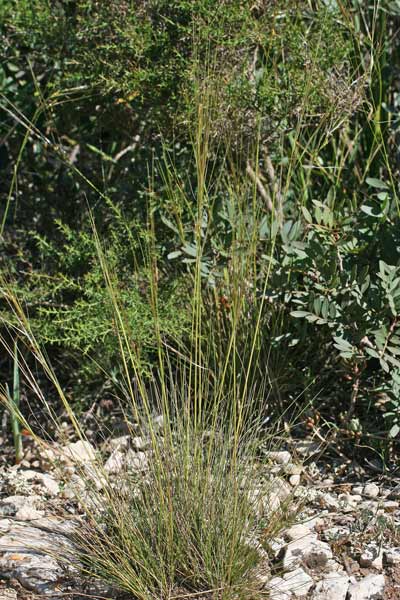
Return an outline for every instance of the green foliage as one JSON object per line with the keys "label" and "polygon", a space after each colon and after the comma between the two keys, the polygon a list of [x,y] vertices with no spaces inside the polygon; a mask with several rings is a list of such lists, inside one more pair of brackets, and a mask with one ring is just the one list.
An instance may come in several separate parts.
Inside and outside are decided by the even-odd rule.
{"label": "green foliage", "polygon": [[[32,329],[39,342],[49,347],[61,348],[72,357],[83,354],[80,369],[88,384],[99,376],[98,365],[118,379],[117,358],[120,352],[111,305],[98,257],[93,233],[82,231],[76,232],[64,224],[58,223],[59,238],[56,243],[41,236],[35,236],[42,266],[25,278],[24,286],[19,290],[19,296],[29,311]],[[156,344],[154,314],[150,292],[149,272],[142,255],[146,242],[146,233],[137,228],[136,244],[131,246],[126,237],[133,236],[134,227],[128,231],[126,222],[122,228],[114,227],[109,233],[107,247],[105,251],[108,263],[113,273],[118,273],[118,299],[123,309],[132,344],[138,351],[141,357],[143,369],[149,369]],[[162,336],[171,340],[182,337],[189,326],[189,304],[185,302],[184,284],[177,278],[163,282],[164,275],[160,272],[160,286],[158,324]],[[142,262],[141,266],[136,263],[138,254]]]}
{"label": "green foliage", "polygon": [[[218,91],[219,100],[214,117],[216,134],[220,138],[226,133],[236,136],[245,132],[255,134],[261,116],[265,132],[292,125],[300,116],[310,116],[331,111],[339,105],[344,112],[348,88],[354,76],[350,66],[354,51],[351,34],[339,14],[321,3],[312,12],[307,1],[287,0],[258,6],[251,2],[211,2],[207,0],[181,1],[171,4],[163,0],[145,1],[116,0],[109,3],[87,0],[70,3],[36,0],[32,2],[10,2],[7,9],[3,4],[3,32],[6,42],[13,39],[13,47],[9,46],[10,57],[23,73],[29,61],[37,78],[46,82],[46,96],[50,93],[57,102],[76,95],[100,102],[97,112],[116,116],[118,106],[125,122],[146,121],[146,129],[161,128],[166,136],[172,123],[182,124],[193,118],[193,97],[199,82],[199,76]],[[346,111],[351,113],[354,107],[347,106]]]}
{"label": "green foliage", "polygon": [[[313,329],[320,327],[324,332],[319,351],[328,355],[332,351],[338,353],[338,369],[348,373],[353,384],[360,379],[365,388],[358,392],[367,399],[379,385],[387,389],[396,408],[384,415],[390,420],[392,435],[396,435],[400,409],[392,389],[398,380],[400,345],[399,329],[400,287],[399,220],[396,203],[391,196],[388,185],[376,179],[366,179],[369,186],[368,201],[359,208],[344,205],[339,211],[329,199],[324,203],[313,201],[313,212],[303,207],[301,220],[286,222],[282,231],[282,257],[277,273],[282,269],[282,278],[289,282],[285,287],[286,296],[293,308],[291,312],[292,317],[303,319],[308,323],[299,336],[298,344],[308,343]],[[381,371],[380,376],[371,377],[370,366],[375,363]],[[385,260],[391,260],[394,264],[388,265]]]}
{"label": "green foliage", "polygon": [[[256,344],[262,366],[254,367],[254,375],[267,367],[275,406],[280,411],[303,391],[308,400],[322,389],[327,399],[315,402],[329,421],[341,412],[345,428],[356,410],[359,420],[379,429],[382,410],[394,437],[398,419],[398,202],[396,182],[398,168],[397,71],[400,45],[393,33],[398,25],[395,2],[372,3],[289,0],[269,2],[153,1],[132,2],[128,0],[59,2],[0,2],[2,40],[5,51],[1,67],[2,105],[4,109],[1,190],[6,196],[0,254],[2,271],[12,270],[39,337],[60,357],[66,356],[85,373],[85,382],[96,379],[90,362],[77,359],[80,350],[107,368],[114,365],[117,347],[104,282],[87,216],[89,206],[118,286],[133,341],[149,370],[155,361],[154,298],[159,297],[161,337],[181,347],[191,343],[187,318],[195,269],[199,268],[205,302],[202,315],[208,335],[213,331],[215,373],[231,341],[227,332],[234,318],[240,321],[234,360],[228,367],[229,377],[237,378],[237,364],[250,359],[254,349],[247,330],[261,324]],[[201,161],[193,139],[201,140],[207,167],[200,181]],[[151,260],[157,262],[157,283],[151,282]]]}

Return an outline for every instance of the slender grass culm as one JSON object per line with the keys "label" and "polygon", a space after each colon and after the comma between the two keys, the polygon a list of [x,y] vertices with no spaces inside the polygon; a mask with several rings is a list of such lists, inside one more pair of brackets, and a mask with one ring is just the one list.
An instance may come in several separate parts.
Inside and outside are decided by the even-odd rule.
{"label": "slender grass culm", "polygon": [[12,392],[11,394],[8,385],[6,385],[6,391],[8,399],[8,403],[15,454],[15,460],[16,464],[21,462],[23,455],[22,437],[20,423],[18,418],[20,402],[20,380],[19,369],[18,348],[17,341],[14,342],[13,361],[13,383]]}

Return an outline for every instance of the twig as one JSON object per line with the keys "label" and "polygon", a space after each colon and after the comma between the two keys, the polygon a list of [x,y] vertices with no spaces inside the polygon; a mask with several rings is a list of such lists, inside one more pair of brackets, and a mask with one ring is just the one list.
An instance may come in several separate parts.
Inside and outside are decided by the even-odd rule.
{"label": "twig", "polygon": [[354,372],[354,381],[352,387],[352,391],[350,400],[350,404],[346,420],[348,424],[354,413],[357,401],[359,390],[362,369],[359,368],[358,365],[355,365]]}
{"label": "twig", "polygon": [[248,160],[246,168],[246,172],[250,177],[254,183],[255,183],[259,193],[264,200],[266,204],[268,211],[273,213],[274,209],[270,194],[264,186],[260,178],[256,172],[252,168]]}
{"label": "twig", "polygon": [[283,219],[283,197],[281,193],[279,183],[277,180],[274,167],[270,156],[267,151],[266,147],[264,145],[263,150],[264,160],[267,173],[272,187],[273,195],[276,199],[277,205],[277,213],[281,224]]}
{"label": "twig", "polygon": [[136,149],[139,140],[136,140],[133,144],[129,145],[119,152],[114,156],[114,161],[118,162],[125,154]]}
{"label": "twig", "polygon": [[[349,458],[336,447],[333,443],[335,440],[337,436],[337,432],[335,431],[330,440],[326,438],[324,438],[316,428],[313,428],[313,435],[314,435],[322,442],[326,445],[326,448],[328,448],[332,449],[334,453],[338,455],[340,458],[346,462],[349,462]],[[320,454],[321,457],[323,451]]]}

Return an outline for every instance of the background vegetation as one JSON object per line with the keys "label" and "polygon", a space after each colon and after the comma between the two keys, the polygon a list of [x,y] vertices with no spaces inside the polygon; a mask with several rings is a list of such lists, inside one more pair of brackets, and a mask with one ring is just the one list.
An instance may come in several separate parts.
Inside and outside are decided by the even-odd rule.
{"label": "background vegetation", "polygon": [[[214,1],[113,0],[5,1],[0,2],[2,54],[0,69],[1,105],[1,269],[12,281],[28,312],[35,335],[48,351],[64,385],[84,411],[95,401],[105,411],[108,397],[125,390],[118,357],[120,351],[91,221],[91,214],[123,303],[132,345],[140,357],[143,374],[157,369],[157,339],[179,352],[191,345],[192,272],[199,264],[204,298],[204,335],[212,331],[213,349],[209,357],[216,376],[229,341],[227,324],[238,318],[236,357],[239,364],[246,364],[257,346],[257,364],[253,366],[252,381],[268,376],[268,415],[281,412],[295,400],[305,407],[310,428],[325,426],[333,433],[387,451],[400,429],[400,295],[398,182],[399,26],[400,4],[390,1],[372,2],[328,0]],[[12,366],[6,357],[1,364],[2,379],[12,381]],[[234,360],[226,381],[239,378]],[[1,313],[5,323],[12,318],[4,302]],[[155,324],[154,293],[158,301]]]}

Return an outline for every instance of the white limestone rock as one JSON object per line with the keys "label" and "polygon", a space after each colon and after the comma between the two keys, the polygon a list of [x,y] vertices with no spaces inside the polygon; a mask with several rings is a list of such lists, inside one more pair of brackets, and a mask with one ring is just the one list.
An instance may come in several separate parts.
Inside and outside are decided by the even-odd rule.
{"label": "white limestone rock", "polygon": [[40,497],[37,495],[26,496],[24,495],[13,495],[5,498],[0,501],[0,515],[6,517],[11,516],[15,516],[19,510],[27,508],[28,510],[32,508],[36,509],[37,505],[40,501]]}
{"label": "white limestone rock", "polygon": [[25,505],[19,509],[15,514],[15,518],[20,521],[31,521],[36,520],[44,516],[44,511],[38,510],[32,506]]}
{"label": "white limestone rock", "polygon": [[300,483],[301,478],[300,475],[294,474],[296,475],[291,475],[289,478],[289,482],[292,487],[297,487]]}
{"label": "white limestone rock", "polygon": [[84,464],[93,462],[96,460],[96,456],[95,451],[91,443],[85,440],[80,440],[74,443],[70,443],[63,447],[62,452],[66,458],[76,463],[80,464]]}
{"label": "white limestone rock", "polygon": [[339,575],[336,573],[330,573],[322,580],[317,583],[313,595],[313,600],[346,600],[346,597],[349,586],[349,579],[347,576]]}
{"label": "white limestone rock", "polygon": [[5,589],[0,589],[0,600],[18,600],[17,591],[10,588],[3,588]]}
{"label": "white limestone rock", "polygon": [[63,571],[56,559],[57,555],[65,557],[69,552],[73,556],[73,549],[67,536],[71,531],[73,524],[67,521],[62,521],[56,518],[40,518],[34,521],[34,526],[25,522],[12,522],[6,533],[0,537],[0,570],[2,578],[9,579],[16,579],[22,586],[39,594],[50,595],[59,589],[59,585],[63,577]]}
{"label": "white limestone rock", "polygon": [[385,578],[383,574],[376,575],[369,575],[358,581],[350,584],[348,591],[348,600],[383,600],[384,596]]}
{"label": "white limestone rock", "polygon": [[132,450],[129,450],[126,455],[126,464],[127,468],[137,471],[141,471],[143,472],[147,470],[149,465],[149,458],[147,453],[140,451],[136,452]]}
{"label": "white limestone rock", "polygon": [[309,591],[314,584],[313,580],[303,569],[299,568],[285,574],[283,577],[288,590],[296,597],[302,597],[306,596]]}
{"label": "white limestone rock", "polygon": [[383,566],[383,551],[377,543],[370,543],[364,548],[359,560],[360,566],[364,568],[368,568],[372,567],[378,570],[382,570]]}
{"label": "white limestone rock", "polygon": [[318,540],[316,534],[310,533],[308,535],[294,540],[287,545],[283,559],[283,566],[285,570],[290,570],[304,563],[308,568],[317,570],[324,568],[329,560],[333,559],[333,555],[330,546],[325,542]]}
{"label": "white limestone rock", "polygon": [[285,574],[283,577],[276,577],[270,580],[266,586],[266,588],[269,593],[269,597],[272,600],[288,600],[293,597],[305,597],[314,584],[313,580],[303,569],[299,568]]}
{"label": "white limestone rock", "polygon": [[400,547],[394,547],[392,548],[384,551],[383,556],[384,554],[384,561],[387,565],[391,566],[400,564]]}
{"label": "white limestone rock", "polygon": [[289,464],[291,460],[291,456],[290,452],[286,451],[269,451],[265,453],[266,458],[272,462],[273,462],[280,465],[285,465]]}
{"label": "white limestone rock", "polygon": [[363,491],[363,495],[369,498],[374,499],[378,497],[380,492],[378,485],[374,483],[369,483],[364,486]]}
{"label": "white limestone rock", "polygon": [[104,469],[107,473],[112,474],[116,474],[122,471],[125,461],[125,454],[118,449],[115,449],[111,454],[107,460],[104,465]]}

